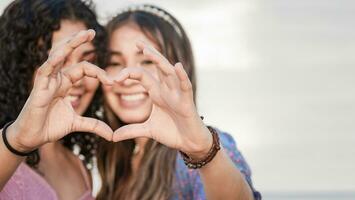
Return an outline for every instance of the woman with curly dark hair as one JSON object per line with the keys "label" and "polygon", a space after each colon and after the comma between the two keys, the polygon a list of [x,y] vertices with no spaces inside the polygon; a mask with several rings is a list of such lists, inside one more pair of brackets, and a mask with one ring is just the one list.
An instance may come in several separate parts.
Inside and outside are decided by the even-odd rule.
{"label": "woman with curly dark hair", "polygon": [[[23,194],[28,199],[76,199],[85,196],[91,198],[91,183],[89,174],[86,167],[90,167],[96,147],[96,137],[92,134],[77,131],[98,132],[93,130],[103,126],[95,120],[84,121],[88,118],[78,116],[94,117],[100,104],[97,92],[99,82],[92,73],[96,70],[89,68],[75,73],[80,73],[72,79],[72,88],[65,88],[66,93],[58,90],[65,82],[61,80],[57,89],[50,94],[37,92],[37,93],[30,92],[36,89],[36,84],[41,86],[42,82],[36,83],[41,66],[46,60],[48,56],[61,52],[61,67],[56,69],[46,80],[56,79],[48,85],[50,86],[58,80],[60,70],[70,70],[80,62],[80,66],[89,65],[88,62],[99,64],[103,61],[103,52],[106,38],[104,30],[97,21],[91,2],[76,0],[14,0],[4,11],[0,19],[0,128],[10,121],[17,120],[8,128],[7,139],[4,127],[3,142],[0,140],[0,158],[9,165],[0,167],[0,199],[21,199]],[[63,107],[46,108],[46,112],[50,120],[38,120],[39,111],[44,108],[28,111],[27,107],[33,108],[33,103],[38,97],[43,101],[49,101],[54,94],[59,95],[53,100],[57,104],[64,103]],[[66,46],[71,43],[67,38],[75,33],[87,29],[92,29],[96,31],[96,35],[91,43],[92,36],[82,45]],[[88,73],[95,78],[77,78]],[[22,161],[19,156],[24,156],[26,162],[11,162],[11,160]],[[21,153],[39,147],[39,149],[30,153]],[[111,139],[111,135],[105,135],[106,139]],[[31,136],[31,130],[37,134]],[[10,153],[17,154],[15,158]],[[26,130],[16,132],[12,130]],[[85,37],[81,32],[81,38]],[[68,134],[74,131],[78,133]],[[73,150],[79,157],[73,154]],[[111,132],[106,130],[106,134]]]}

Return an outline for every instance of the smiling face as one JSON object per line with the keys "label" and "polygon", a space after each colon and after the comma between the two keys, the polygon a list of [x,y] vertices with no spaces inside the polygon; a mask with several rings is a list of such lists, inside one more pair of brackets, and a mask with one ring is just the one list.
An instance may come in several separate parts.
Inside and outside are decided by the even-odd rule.
{"label": "smiling face", "polygon": [[[86,77],[81,80],[75,83],[73,87],[70,90],[67,98],[70,100],[73,107],[77,114],[82,115],[86,110],[90,104],[92,99],[99,84],[98,80],[91,78]],[[52,42],[52,46],[56,46],[56,43],[82,30],[86,30],[88,28],[81,22],[71,21],[67,20],[63,20],[60,25],[60,30],[53,32]],[[71,65],[71,63],[77,63],[83,61],[93,62],[95,58],[94,46],[90,43],[83,45],[73,52],[69,59],[66,60],[65,66],[67,67]]]}
{"label": "smiling face", "polygon": [[[111,55],[110,58],[110,63],[106,69],[107,73],[111,76],[115,76],[125,67],[142,67],[151,73],[154,77],[158,78],[158,74],[157,69],[154,63],[144,57],[142,51],[139,51],[136,45],[136,41],[143,41],[159,50],[158,45],[147,37],[135,23],[126,23],[118,28],[111,34],[109,47]],[[126,123],[136,123],[145,121],[149,117],[152,107],[152,102],[147,93],[144,87],[134,80],[129,79],[120,84],[116,83],[113,87],[104,87],[105,98],[107,103],[116,116]]]}

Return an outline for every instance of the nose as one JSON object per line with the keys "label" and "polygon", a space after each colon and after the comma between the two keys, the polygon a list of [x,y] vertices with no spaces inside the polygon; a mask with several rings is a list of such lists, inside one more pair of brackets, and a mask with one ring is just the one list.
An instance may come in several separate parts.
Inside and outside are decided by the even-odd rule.
{"label": "nose", "polygon": [[[139,81],[132,79],[129,78],[127,79],[122,82],[122,86],[128,87],[131,86],[141,83]],[[127,62],[126,68],[127,67],[133,66],[131,67],[136,66],[137,66],[137,64],[133,62]]]}

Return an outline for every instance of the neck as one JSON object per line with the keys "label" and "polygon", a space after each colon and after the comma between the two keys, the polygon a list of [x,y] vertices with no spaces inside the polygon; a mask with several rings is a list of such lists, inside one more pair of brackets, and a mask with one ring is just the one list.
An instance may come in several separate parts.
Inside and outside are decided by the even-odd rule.
{"label": "neck", "polygon": [[136,145],[140,146],[139,147],[144,149],[145,146],[149,139],[147,138],[141,137],[139,138],[135,138],[134,140],[136,144]]}
{"label": "neck", "polygon": [[135,148],[134,152],[135,156],[141,157],[142,155],[143,157],[145,146],[147,143],[149,139],[147,138],[139,137],[141,138],[136,138],[134,139],[135,143]]}
{"label": "neck", "polygon": [[144,154],[145,145],[146,145],[149,140],[150,139],[146,138],[140,137],[142,138],[136,138],[134,139],[135,143],[135,147],[132,162],[132,169],[133,173],[132,176],[135,177],[138,170],[138,167]]}
{"label": "neck", "polygon": [[49,159],[58,158],[59,155],[63,155],[66,151],[64,150],[66,150],[63,145],[59,142],[51,142],[53,143],[48,143],[44,145],[41,147],[39,153],[40,153],[41,161],[42,159],[46,160]]}

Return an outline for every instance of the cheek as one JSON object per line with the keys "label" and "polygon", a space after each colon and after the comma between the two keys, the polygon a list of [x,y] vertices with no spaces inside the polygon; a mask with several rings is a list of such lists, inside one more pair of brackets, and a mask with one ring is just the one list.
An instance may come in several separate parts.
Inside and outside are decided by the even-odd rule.
{"label": "cheek", "polygon": [[114,105],[117,103],[117,99],[118,99],[116,95],[112,92],[112,86],[110,86],[102,85],[102,89],[104,97],[106,101],[111,108],[116,106]]}
{"label": "cheek", "polygon": [[156,66],[153,66],[145,68],[152,76],[158,80],[160,80],[159,77],[158,72],[158,68]]}
{"label": "cheek", "polygon": [[105,97],[106,96],[108,95],[113,92],[112,91],[113,86],[101,85],[102,90]]}
{"label": "cheek", "polygon": [[97,88],[98,88],[99,82],[97,79],[85,77],[83,80],[82,85],[85,89],[85,93],[84,94],[81,98],[80,102],[80,106],[75,109],[76,113],[80,115],[82,115],[86,110],[90,104],[93,98]]}

